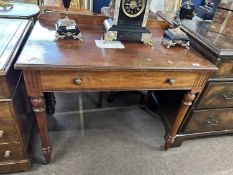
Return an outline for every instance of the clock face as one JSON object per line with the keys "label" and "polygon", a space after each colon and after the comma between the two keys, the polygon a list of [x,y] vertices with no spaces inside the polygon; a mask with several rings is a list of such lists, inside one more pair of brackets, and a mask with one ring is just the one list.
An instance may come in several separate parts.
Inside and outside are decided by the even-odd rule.
{"label": "clock face", "polygon": [[133,18],[137,17],[144,11],[145,7],[145,1],[147,0],[122,0],[122,9],[125,15],[131,18]]}

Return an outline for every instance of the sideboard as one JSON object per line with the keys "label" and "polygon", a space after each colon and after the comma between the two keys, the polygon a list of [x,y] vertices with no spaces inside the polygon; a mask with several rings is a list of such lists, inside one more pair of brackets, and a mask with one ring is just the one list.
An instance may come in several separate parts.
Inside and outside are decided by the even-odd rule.
{"label": "sideboard", "polygon": [[[178,131],[172,147],[180,146],[184,140],[200,137],[209,136],[215,136],[225,134],[233,134],[233,61],[233,37],[209,31],[210,22],[202,21],[183,21],[181,27],[189,36],[192,48],[196,50],[207,59],[217,66],[219,69],[216,73],[212,74],[208,80],[202,92],[190,108],[185,117]],[[163,101],[165,95],[172,103],[182,97],[182,93],[162,92],[153,92],[159,105],[159,110],[166,127],[169,129],[170,125],[169,125],[172,121],[171,114],[177,111],[172,110],[165,110],[168,108],[172,109],[170,104]]]}
{"label": "sideboard", "polygon": [[209,31],[210,24],[212,23],[203,21],[202,22],[192,21],[184,21],[182,25],[182,29],[188,34],[191,42],[191,46],[206,58],[216,65],[219,69],[217,73],[212,74],[199,98],[193,105],[190,109],[184,121],[179,130],[176,140],[172,146],[179,146],[184,139],[195,138],[195,137],[217,135],[233,133],[233,64],[233,37]]}
{"label": "sideboard", "polygon": [[21,50],[30,31],[32,26],[32,22],[28,20],[18,19],[0,19],[0,65],[0,173],[5,173],[23,171],[29,170],[31,167],[31,162],[30,157],[33,134],[32,130],[33,128],[33,117],[31,117],[32,113],[30,109],[30,105],[27,98],[25,98],[26,92],[22,75],[22,71],[15,70],[13,66]]}

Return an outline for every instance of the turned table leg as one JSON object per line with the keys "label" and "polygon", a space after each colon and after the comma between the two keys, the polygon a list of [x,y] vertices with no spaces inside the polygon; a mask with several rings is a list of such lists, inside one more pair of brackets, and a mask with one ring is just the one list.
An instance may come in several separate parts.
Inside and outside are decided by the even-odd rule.
{"label": "turned table leg", "polygon": [[51,159],[51,155],[52,151],[51,147],[49,143],[48,132],[47,124],[47,120],[45,110],[45,104],[44,97],[42,96],[38,97],[31,97],[31,101],[33,108],[34,113],[35,111],[37,123],[39,130],[40,137],[42,145],[42,155],[44,156],[46,164],[47,163],[49,163]]}
{"label": "turned table leg", "polygon": [[178,130],[187,112],[189,108],[192,104],[192,102],[195,98],[195,93],[194,93],[190,91],[186,93],[185,94],[184,96],[178,112],[175,120],[171,127],[170,131],[168,133],[165,138],[165,142],[164,149],[167,150],[170,148],[174,141]]}

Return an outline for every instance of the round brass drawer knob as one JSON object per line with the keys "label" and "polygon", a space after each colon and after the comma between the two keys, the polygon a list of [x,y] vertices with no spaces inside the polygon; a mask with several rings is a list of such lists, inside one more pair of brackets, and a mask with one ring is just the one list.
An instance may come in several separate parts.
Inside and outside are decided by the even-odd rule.
{"label": "round brass drawer knob", "polygon": [[170,78],[169,77],[168,82],[170,85],[174,85],[176,82],[175,78]]}
{"label": "round brass drawer knob", "polygon": [[74,81],[76,85],[81,85],[82,81],[80,77],[77,77],[77,79],[76,77]]}
{"label": "round brass drawer knob", "polygon": [[5,158],[9,158],[11,154],[11,151],[7,150],[6,152],[5,150],[4,156]]}
{"label": "round brass drawer knob", "polygon": [[0,131],[0,138],[2,138],[3,137],[5,132],[1,130]]}

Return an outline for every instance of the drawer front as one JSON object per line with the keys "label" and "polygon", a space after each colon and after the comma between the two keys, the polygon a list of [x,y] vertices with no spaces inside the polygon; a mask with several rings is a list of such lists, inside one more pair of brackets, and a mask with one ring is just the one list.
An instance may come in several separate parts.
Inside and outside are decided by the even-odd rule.
{"label": "drawer front", "polygon": [[196,133],[205,132],[216,131],[233,129],[233,109],[227,108],[228,109],[223,109],[203,110],[196,110],[191,114],[191,118],[186,128],[185,129],[184,133]]}
{"label": "drawer front", "polygon": [[19,160],[24,158],[24,157],[21,147],[20,143],[16,142],[17,143],[10,143],[4,144],[0,144],[0,161],[15,160]]}
{"label": "drawer front", "polygon": [[198,102],[197,108],[201,109],[206,108],[210,108],[229,107],[233,107],[233,82],[212,82],[210,83],[209,83],[206,89],[203,94],[203,95],[200,99],[199,104]]}
{"label": "drawer front", "polygon": [[0,119],[0,143],[14,142],[18,141],[17,132],[16,126],[13,122],[7,121],[1,121]]}
{"label": "drawer front", "polygon": [[0,120],[12,120],[12,117],[10,109],[10,101],[8,102],[0,102]]}
{"label": "drawer front", "polygon": [[225,78],[233,78],[233,62],[225,62],[221,63],[221,64],[218,71],[214,74],[214,77]]}
{"label": "drawer front", "polygon": [[7,75],[1,76],[0,77],[0,99],[7,99],[12,98],[12,96],[19,80],[21,76],[21,71],[15,70],[12,68],[11,68],[8,73]]}
{"label": "drawer front", "polygon": [[0,99],[3,99],[11,97],[10,96],[7,84],[5,77],[0,77]]}
{"label": "drawer front", "polygon": [[177,88],[182,89],[189,89],[193,87],[194,83],[197,78],[198,74],[193,72],[132,72],[112,72],[108,71],[102,72],[72,72],[68,71],[59,73],[61,72],[42,71],[41,74],[41,78],[42,86],[43,90],[47,91],[65,90],[109,90],[132,89],[173,89]]}

